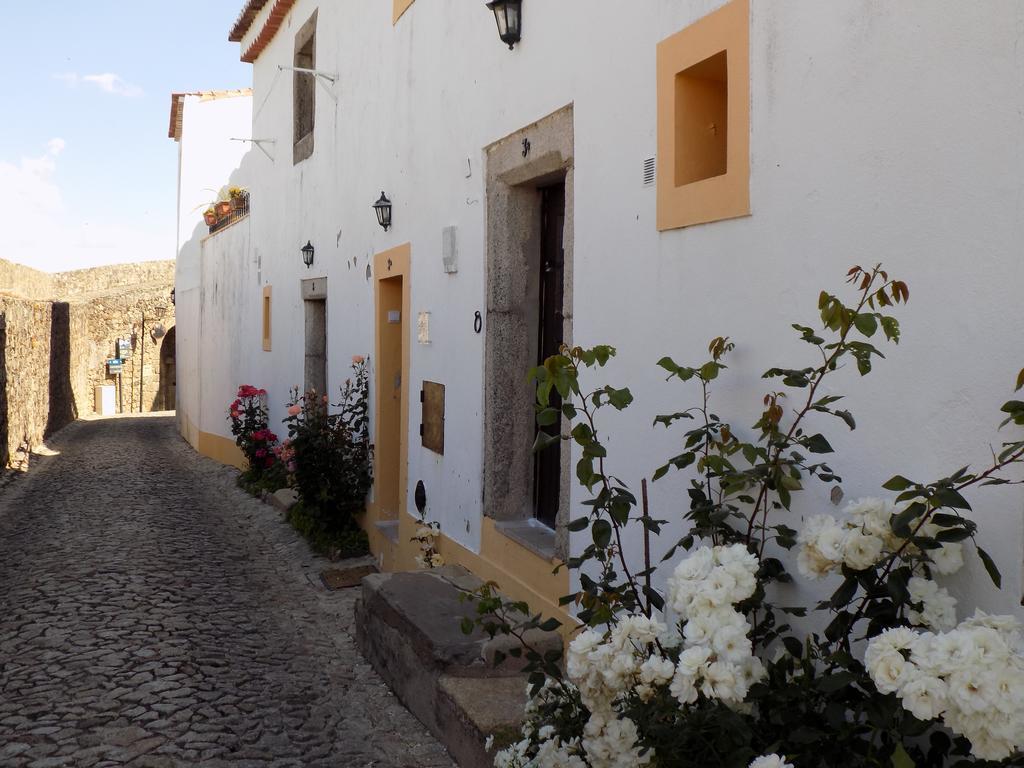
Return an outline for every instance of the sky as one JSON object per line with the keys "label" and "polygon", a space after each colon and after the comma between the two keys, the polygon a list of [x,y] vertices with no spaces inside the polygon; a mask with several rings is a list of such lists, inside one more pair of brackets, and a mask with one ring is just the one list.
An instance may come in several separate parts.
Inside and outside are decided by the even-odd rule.
{"label": "sky", "polygon": [[33,0],[0,0],[0,258],[52,272],[118,263],[175,258],[177,144],[167,136],[171,92],[250,87],[252,67],[239,61],[239,45],[227,41],[228,32],[243,6],[244,0]]}

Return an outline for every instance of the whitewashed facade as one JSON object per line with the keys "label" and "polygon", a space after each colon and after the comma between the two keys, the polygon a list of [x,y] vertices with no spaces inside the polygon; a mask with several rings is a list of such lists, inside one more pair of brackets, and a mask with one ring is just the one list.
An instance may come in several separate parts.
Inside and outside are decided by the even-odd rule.
{"label": "whitewashed facade", "polygon": [[[864,380],[848,369],[832,380],[859,424],[851,434],[838,422],[822,421],[847,498],[885,493],[878,486],[895,473],[934,480],[968,463],[984,465],[999,438],[999,412],[1024,361],[1024,315],[1016,310],[1024,273],[1024,46],[1024,7],[1012,0],[967,4],[950,0],[889,3],[749,0],[749,122],[729,121],[749,139],[749,215],[659,231],[656,200],[670,173],[645,185],[644,163],[658,148],[657,44],[721,7],[719,0],[652,0],[642,3],[524,0],[523,40],[511,51],[501,43],[482,0],[417,0],[397,19],[389,3],[351,0],[260,3],[240,42],[243,53],[260,48],[254,62],[252,124],[245,137],[272,140],[246,155],[242,174],[252,196],[252,216],[213,237],[194,233],[179,255],[179,357],[179,383],[181,418],[222,455],[230,435],[223,411],[241,382],[268,389],[274,424],[282,420],[290,388],[303,384],[305,320],[302,280],[326,279],[327,380],[332,391],[347,377],[352,355],[368,355],[378,380],[377,256],[409,244],[402,326],[408,352],[400,387],[404,410],[397,532],[380,525],[380,486],[371,505],[372,544],[388,567],[409,567],[414,487],[424,482],[428,515],[442,524],[444,555],[551,611],[569,581],[547,573],[560,542],[534,526],[496,525],[483,513],[487,503],[487,352],[495,319],[494,249],[531,247],[489,215],[488,160],[503,137],[533,135],[531,163],[559,141],[530,125],[571,105],[571,152],[551,167],[567,178],[566,339],[580,345],[612,344],[620,353],[605,371],[608,382],[632,388],[637,403],[606,421],[612,472],[634,486],[678,450],[680,432],[651,428],[653,416],[696,404],[697,390],[664,381],[657,359],[703,362],[710,337],[728,335],[737,345],[713,401],[715,411],[741,429],[756,422],[769,383],[759,377],[770,366],[798,367],[813,362],[789,325],[815,322],[818,291],[840,292],[849,266],[880,262],[911,287],[901,343]],[[975,493],[979,538],[1005,570],[1003,592],[994,592],[974,557],[953,588],[987,609],[1021,614],[1024,502],[1019,486]],[[293,97],[296,36],[314,15],[317,81],[312,154],[296,163]],[[446,385],[444,456],[421,446],[419,389],[423,380]],[[678,520],[686,505],[685,478],[679,474],[650,486],[655,516]],[[832,509],[828,486],[812,484],[789,519]],[[385,233],[370,208],[383,189],[393,203],[393,226]],[[263,350],[261,310],[268,285],[272,290],[270,351]],[[445,271],[445,229],[457,242],[457,271]],[[417,338],[419,313],[429,313],[429,344]],[[308,241],[316,247],[312,268],[304,266],[299,249]],[[586,493],[572,483],[572,516]]]}

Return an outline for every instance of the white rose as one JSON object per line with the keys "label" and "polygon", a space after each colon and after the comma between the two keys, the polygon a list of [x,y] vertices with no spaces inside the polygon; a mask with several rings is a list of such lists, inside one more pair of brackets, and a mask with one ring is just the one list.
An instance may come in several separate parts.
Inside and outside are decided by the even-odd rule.
{"label": "white rose", "polygon": [[941,549],[928,551],[934,568],[940,575],[950,575],[956,573],[964,566],[963,549],[961,543],[949,543],[943,545]]}
{"label": "white rose", "polygon": [[749,768],[793,768],[792,764],[788,763],[780,756],[776,754],[771,754],[764,756],[758,757],[750,763]]}
{"label": "white rose", "polygon": [[872,653],[873,648],[870,642],[865,658],[865,664],[876,687],[883,694],[894,693],[907,682],[913,668],[907,662],[903,655],[897,651],[888,650],[880,652]]}
{"label": "white rose", "polygon": [[716,633],[711,639],[711,646],[720,659],[736,663],[740,663],[750,656],[752,651],[751,642],[747,637],[745,629],[736,627],[728,627]]}
{"label": "white rose", "polygon": [[858,529],[852,529],[846,533],[843,543],[843,562],[852,569],[858,571],[865,570],[877,564],[881,557],[883,549],[883,541],[877,536],[863,532]]}
{"label": "white rose", "polygon": [[899,693],[903,707],[920,720],[925,721],[938,718],[946,708],[948,689],[946,683],[939,678],[921,674],[906,684]]}
{"label": "white rose", "polygon": [[746,687],[736,665],[722,661],[715,661],[709,665],[702,682],[701,691],[706,697],[718,699],[726,703],[742,701],[746,693]]}
{"label": "white rose", "polygon": [[716,560],[719,565],[729,568],[738,567],[753,576],[759,568],[759,561],[757,556],[748,551],[747,547],[741,543],[728,546],[716,547],[714,551]]}
{"label": "white rose", "polygon": [[704,674],[710,661],[711,653],[710,649],[699,646],[696,646],[685,649],[680,655],[677,669],[685,675],[696,677]]}

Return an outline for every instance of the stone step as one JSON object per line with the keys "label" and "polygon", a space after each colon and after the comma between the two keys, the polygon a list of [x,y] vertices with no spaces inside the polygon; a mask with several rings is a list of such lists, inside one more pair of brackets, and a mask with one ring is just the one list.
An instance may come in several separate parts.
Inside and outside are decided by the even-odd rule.
{"label": "stone step", "polygon": [[[407,573],[376,574],[365,577],[356,607],[356,632],[360,650],[407,708],[435,734],[462,768],[483,768],[493,764],[483,748],[485,739],[493,734],[497,743],[507,743],[520,727],[525,701],[526,683],[521,661],[510,659],[496,669],[492,663],[496,650],[506,650],[514,644],[506,636],[493,641],[477,629],[469,636],[460,631],[461,618],[475,615],[473,604],[459,600],[459,595],[482,584],[465,569],[447,566],[439,569]],[[559,634],[534,632],[529,642],[543,652],[563,646]]]}

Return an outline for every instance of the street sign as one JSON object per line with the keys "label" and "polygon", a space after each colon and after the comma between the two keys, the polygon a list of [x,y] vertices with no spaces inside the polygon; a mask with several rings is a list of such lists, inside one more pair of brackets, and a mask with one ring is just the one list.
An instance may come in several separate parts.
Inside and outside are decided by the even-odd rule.
{"label": "street sign", "polygon": [[107,367],[107,371],[109,375],[121,374],[123,369],[123,361],[120,359],[107,359],[106,363]]}

